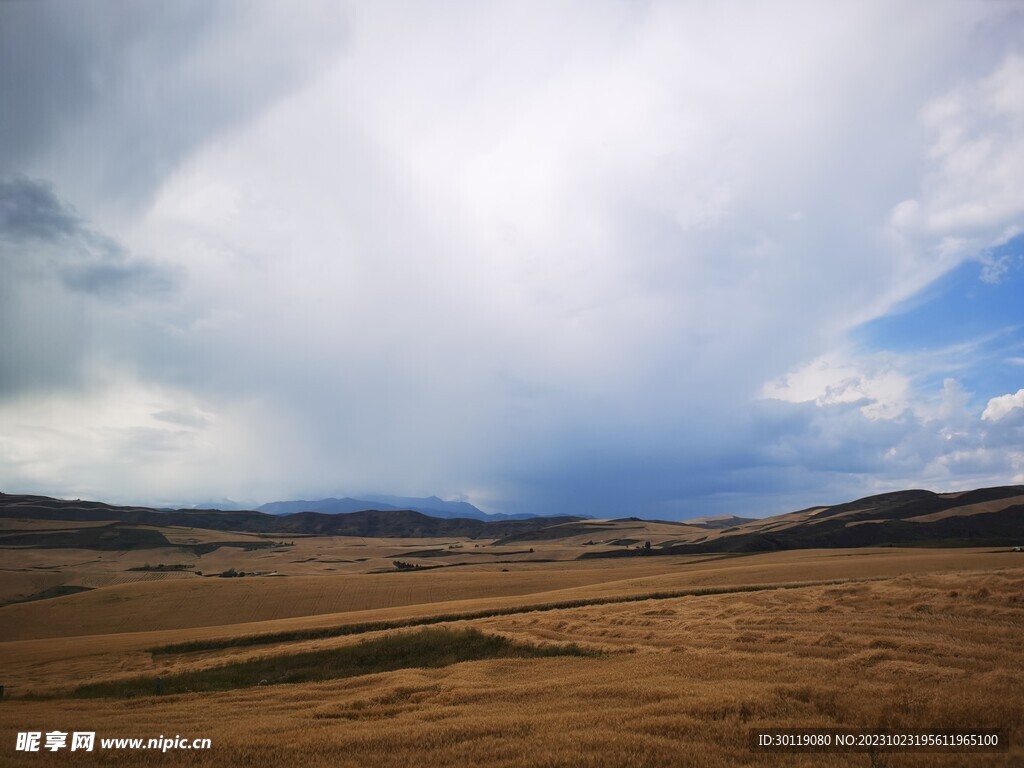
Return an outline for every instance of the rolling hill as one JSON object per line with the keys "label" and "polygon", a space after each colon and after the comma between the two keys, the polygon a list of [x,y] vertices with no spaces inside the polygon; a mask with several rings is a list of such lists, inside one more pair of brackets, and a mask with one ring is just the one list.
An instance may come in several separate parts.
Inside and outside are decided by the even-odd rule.
{"label": "rolling hill", "polygon": [[[643,554],[668,555],[721,553],[746,553],[796,549],[895,546],[1024,546],[1024,485],[986,488],[956,493],[936,493],[925,490],[908,490],[877,495],[838,505],[810,508],[791,513],[750,521],[700,535],[687,535],[676,542],[647,550],[627,549],[601,553],[584,553],[581,557],[617,557]],[[519,540],[528,539],[531,533],[518,535]],[[547,531],[539,530],[534,535],[543,536]]]}
{"label": "rolling hill", "polygon": [[515,535],[531,529],[578,520],[574,517],[540,517],[517,520],[488,521],[459,518],[436,518],[411,510],[365,510],[344,514],[330,514],[311,512],[277,515],[256,511],[197,510],[193,509],[157,510],[152,508],[115,506],[93,501],[63,500],[40,496],[0,494],[0,517],[34,520],[95,521],[113,521],[123,524],[165,526],[180,526],[213,530],[263,533],[385,537],[443,537],[498,538]]}
{"label": "rolling hill", "polygon": [[78,532],[7,529],[0,539],[3,546],[74,546],[96,549],[116,547],[157,547],[163,543],[158,534],[127,529],[132,526],[178,526],[222,532],[390,538],[448,538],[491,539],[499,546],[532,542],[565,542],[566,547],[593,546],[580,554],[581,558],[759,552],[796,549],[892,546],[1024,546],[1024,486],[1007,486],[952,493],[910,490],[881,494],[837,505],[814,507],[758,520],[731,516],[684,521],[647,521],[634,517],[602,521],[570,516],[535,517],[521,520],[486,520],[432,516],[410,509],[385,509],[344,512],[306,511],[272,515],[262,511],[158,510],[142,507],[119,507],[91,501],[70,501],[38,496],[0,494],[0,518],[17,518],[36,521],[109,522],[117,526]]}

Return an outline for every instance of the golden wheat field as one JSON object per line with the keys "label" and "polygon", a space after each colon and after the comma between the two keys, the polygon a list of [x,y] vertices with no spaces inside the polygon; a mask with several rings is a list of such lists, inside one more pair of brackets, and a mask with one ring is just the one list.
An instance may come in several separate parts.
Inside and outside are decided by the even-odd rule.
{"label": "golden wheat field", "polygon": [[[405,572],[372,572],[396,552],[453,542],[308,540],[291,547],[290,559],[354,560],[366,551],[362,572],[311,572],[308,561],[278,570],[285,575],[228,579],[156,573],[157,578],[119,581],[140,553],[105,553],[101,564],[68,550],[4,553],[6,574],[30,574],[40,566],[60,577],[93,578],[91,591],[0,607],[0,684],[6,685],[0,720],[6,765],[411,766],[421,765],[572,766],[1024,766],[1024,692],[1024,554],[988,549],[913,549],[809,550],[752,555],[567,560],[564,543],[536,546],[532,558]],[[103,698],[78,698],[77,686],[201,673],[225,666],[355,649],[377,637],[411,636],[422,628],[473,629],[534,648],[574,648],[579,655],[486,659],[372,672],[323,681],[242,686],[218,691]],[[1004,728],[1011,745],[1009,752],[981,754],[834,753],[768,754],[750,752],[746,733],[756,727],[934,728]],[[14,752],[17,732],[96,731],[97,737],[210,738],[209,751]],[[267,552],[219,551],[217,564],[256,571],[257,559]],[[162,646],[199,641],[206,645],[166,649]]]}

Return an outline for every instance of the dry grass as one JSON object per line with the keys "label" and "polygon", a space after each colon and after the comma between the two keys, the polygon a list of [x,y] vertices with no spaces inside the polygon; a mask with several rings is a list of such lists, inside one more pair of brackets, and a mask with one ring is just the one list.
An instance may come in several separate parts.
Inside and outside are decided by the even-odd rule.
{"label": "dry grass", "polygon": [[[0,608],[0,641],[81,635],[117,634],[274,621],[284,619],[331,615],[464,601],[463,611],[529,603],[550,602],[673,591],[704,587],[883,577],[928,571],[1002,567],[1022,564],[1020,553],[972,549],[942,550],[880,548],[857,550],[804,550],[752,556],[701,556],[553,562],[523,562],[506,565],[508,573],[491,566],[469,566],[416,573],[341,573],[334,575],[231,579],[204,578],[182,573],[127,572],[142,562],[178,562],[170,557],[135,553],[120,559],[122,571],[87,580],[71,580],[74,585],[106,587],[73,597]],[[263,553],[232,550],[223,563],[240,570],[253,571]],[[80,569],[76,550],[38,550],[34,558],[48,552],[60,568]],[[353,552],[348,541],[333,559],[342,559]],[[103,553],[104,559],[118,559],[118,554]],[[50,581],[30,592],[55,585]]]}
{"label": "dry grass", "polygon": [[995,512],[1017,505],[1024,504],[1024,494],[1011,497],[957,507],[940,512],[906,518],[909,522],[930,522],[955,516],[967,516]]}
{"label": "dry grass", "polygon": [[[66,621],[58,637],[0,643],[0,683],[15,681],[8,694],[136,675],[175,674],[266,657],[343,648],[379,633],[153,657],[144,650],[164,642],[430,615],[457,609],[522,605],[540,595],[614,599],[647,591],[824,579],[861,579],[844,584],[606,603],[477,618],[437,626],[468,627],[530,645],[573,643],[604,653],[594,658],[491,659],[432,669],[406,669],[342,680],[138,699],[129,710],[111,700],[4,701],[0,709],[0,742],[5,766],[66,762],[78,765],[357,766],[411,765],[670,766],[870,766],[866,754],[754,755],[746,747],[747,728],[764,726],[921,727],[1005,727],[1014,746],[1008,755],[888,755],[888,767],[1024,765],[1024,697],[1018,680],[1024,665],[1024,569],[1020,555],[962,551],[889,550],[786,553],[702,562],[660,558],[602,569],[581,564],[573,587],[571,566],[521,565],[500,577],[520,584],[518,593],[445,601],[437,589],[456,589],[436,571],[366,578],[433,601],[402,606],[384,589],[375,596],[392,607],[195,629],[188,615],[177,616],[178,627],[134,634],[73,637],[81,614],[73,604],[95,593],[60,598],[32,620]],[[96,730],[99,736],[180,735],[213,739],[210,753],[23,754],[13,752],[15,731]],[[206,593],[212,612],[226,593],[219,586]],[[133,597],[105,610],[142,607]],[[262,587],[301,580],[252,580]],[[98,590],[121,596],[138,587]],[[13,615],[27,605],[3,608],[0,617]]]}

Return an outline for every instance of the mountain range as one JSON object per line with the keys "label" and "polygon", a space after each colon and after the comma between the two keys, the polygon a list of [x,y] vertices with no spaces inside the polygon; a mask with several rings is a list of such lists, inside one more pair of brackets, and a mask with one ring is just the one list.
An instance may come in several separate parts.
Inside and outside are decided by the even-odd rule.
{"label": "mountain range", "polygon": [[311,501],[305,500],[281,501],[269,502],[256,508],[261,512],[277,515],[311,512],[326,514],[341,514],[373,510],[383,511],[396,510],[411,510],[436,518],[459,519],[473,519],[485,521],[522,520],[536,516],[528,514],[496,514],[486,513],[468,502],[456,501],[444,501],[436,496],[424,497],[408,497],[381,495],[370,495],[360,499],[348,497],[340,498],[329,498]]}
{"label": "mountain range", "polygon": [[[459,537],[496,540],[500,544],[564,540],[567,546],[601,547],[582,552],[581,557],[609,557],[758,552],[793,549],[880,546],[1024,546],[1024,486],[1016,485],[949,493],[915,490],[897,491],[830,506],[820,506],[765,518],[718,517],[687,521],[646,521],[636,517],[613,520],[595,520],[573,516],[531,517],[523,520],[437,516],[410,509],[375,509],[344,512],[345,507],[362,505],[358,499],[334,499],[317,502],[280,502],[303,510],[271,505],[271,511],[161,510],[143,507],[119,507],[92,501],[70,501],[38,496],[0,494],[0,517],[68,521],[109,521],[110,526],[75,532],[54,528],[50,531],[11,528],[0,537],[2,545],[108,547],[124,544],[139,547],[160,545],[155,535],[137,530],[137,526],[180,526],[239,532],[410,538]],[[459,506],[463,502],[440,502]]]}
{"label": "mountain range", "polygon": [[114,521],[122,525],[180,526],[220,531],[351,536],[428,538],[439,537],[497,538],[520,534],[528,530],[582,519],[573,516],[531,517],[520,520],[506,519],[442,518],[407,509],[363,509],[348,513],[328,513],[313,511],[270,513],[253,510],[156,509],[136,506],[116,506],[94,501],[62,500],[43,496],[0,494],[0,517],[43,520],[83,521]]}

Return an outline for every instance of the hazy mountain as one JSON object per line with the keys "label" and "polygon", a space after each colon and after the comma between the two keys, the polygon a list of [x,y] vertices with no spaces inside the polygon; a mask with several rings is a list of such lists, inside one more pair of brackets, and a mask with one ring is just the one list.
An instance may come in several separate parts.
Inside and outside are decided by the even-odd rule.
{"label": "hazy mountain", "polygon": [[396,506],[364,500],[347,497],[343,498],[331,498],[316,500],[295,500],[270,502],[259,506],[257,510],[264,513],[276,515],[285,515],[306,512],[315,512],[323,514],[344,514],[369,510],[396,510]]}
{"label": "hazy mountain", "polygon": [[436,496],[424,497],[409,497],[382,495],[363,495],[366,499],[376,502],[390,504],[393,508],[404,509],[411,509],[434,517],[453,518],[468,518],[486,520],[521,520],[533,518],[538,516],[525,513],[519,514],[487,513],[467,502],[459,501],[445,501]]}
{"label": "hazy mountain", "polygon": [[412,510],[432,517],[452,519],[456,518],[488,521],[529,519],[537,516],[526,514],[511,515],[486,513],[468,502],[452,501],[445,501],[435,496],[427,497],[406,497],[387,495],[367,495],[359,499],[348,497],[313,500],[276,501],[261,505],[257,509],[262,512],[278,515],[305,512],[316,512],[324,514],[348,513],[371,510]]}

